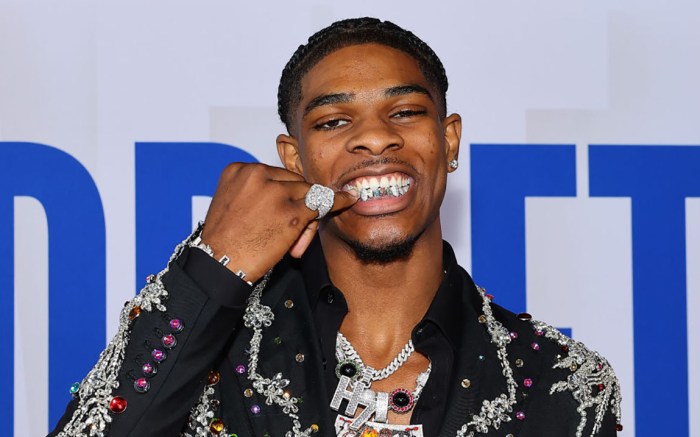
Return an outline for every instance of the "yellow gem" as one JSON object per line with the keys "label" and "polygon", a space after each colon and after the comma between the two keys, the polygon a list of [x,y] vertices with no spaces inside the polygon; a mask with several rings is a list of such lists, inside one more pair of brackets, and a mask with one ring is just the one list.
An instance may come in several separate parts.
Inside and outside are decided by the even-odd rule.
{"label": "yellow gem", "polygon": [[314,432],[318,432],[319,428],[319,426],[315,423],[311,425],[311,430]]}
{"label": "yellow gem", "polygon": [[378,437],[378,433],[375,429],[371,428],[367,428],[362,434],[362,437]]}
{"label": "yellow gem", "polygon": [[215,434],[219,434],[224,428],[224,424],[222,420],[216,418],[211,421],[210,426],[210,431]]}

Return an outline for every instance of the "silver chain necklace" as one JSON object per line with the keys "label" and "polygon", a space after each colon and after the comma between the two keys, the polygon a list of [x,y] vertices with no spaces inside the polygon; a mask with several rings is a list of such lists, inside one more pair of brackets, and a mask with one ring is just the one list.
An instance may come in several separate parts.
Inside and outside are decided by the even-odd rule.
{"label": "silver chain necklace", "polygon": [[[373,369],[371,381],[378,381],[387,378],[399,369],[410,357],[415,350],[412,339],[409,339],[407,343],[395,358],[384,368],[380,370]],[[336,357],[339,362],[347,360],[351,360],[357,364],[362,372],[367,367],[348,339],[340,332],[338,331],[336,343]]]}

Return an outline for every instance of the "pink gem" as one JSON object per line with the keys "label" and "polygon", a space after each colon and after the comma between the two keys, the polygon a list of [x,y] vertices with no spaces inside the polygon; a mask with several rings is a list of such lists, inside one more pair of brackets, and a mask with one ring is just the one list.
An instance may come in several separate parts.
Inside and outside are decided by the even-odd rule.
{"label": "pink gem", "polygon": [[171,334],[169,334],[162,337],[162,343],[165,348],[171,349],[175,347],[177,343],[177,340],[175,336]]}
{"label": "pink gem", "polygon": [[598,371],[602,370],[603,369],[603,365],[600,363],[598,363],[597,366],[596,365]]}
{"label": "pink gem", "polygon": [[533,382],[531,378],[525,378],[523,382],[523,384],[526,388],[530,388],[533,384]]}
{"label": "pink gem", "polygon": [[152,352],[152,357],[155,361],[159,363],[165,360],[167,356],[165,352],[161,350],[155,348]]}
{"label": "pink gem", "polygon": [[517,411],[519,412],[516,412],[516,418],[521,421],[525,419],[525,413],[521,411]]}
{"label": "pink gem", "polygon": [[517,339],[518,337],[518,333],[513,331],[514,332],[510,332],[509,334],[512,340],[513,339]]}
{"label": "pink gem", "polygon": [[169,323],[170,329],[174,332],[180,332],[184,329],[184,325],[180,319],[171,319]]}
{"label": "pink gem", "polygon": [[148,377],[155,375],[157,372],[157,367],[156,367],[150,363],[147,363],[142,366],[142,373],[146,376],[150,376]]}
{"label": "pink gem", "polygon": [[540,345],[538,343],[534,342],[531,344],[531,348],[535,351],[539,351],[540,349]]}
{"label": "pink gem", "polygon": [[536,336],[542,336],[544,335],[544,331],[540,329],[536,329],[534,333],[535,333]]}
{"label": "pink gem", "polygon": [[244,374],[246,372],[246,368],[243,364],[239,364],[235,369],[236,373],[240,374]]}
{"label": "pink gem", "polygon": [[134,389],[139,393],[143,393],[147,392],[150,388],[150,382],[144,378],[138,378],[134,383]]}

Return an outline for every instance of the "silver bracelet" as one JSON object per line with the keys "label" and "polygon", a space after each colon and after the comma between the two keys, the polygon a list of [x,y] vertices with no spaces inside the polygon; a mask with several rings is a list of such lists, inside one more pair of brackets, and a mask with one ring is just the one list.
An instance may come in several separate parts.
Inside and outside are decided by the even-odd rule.
{"label": "silver bracelet", "polygon": [[[200,249],[211,257],[215,259],[216,258],[211,247],[207,244],[202,241],[201,236],[198,235],[193,241],[189,243],[189,246]],[[249,285],[252,286],[253,284],[252,282],[245,279],[246,275],[241,269],[233,273]],[[224,266],[228,265],[231,259],[226,255],[224,255],[217,261]]]}

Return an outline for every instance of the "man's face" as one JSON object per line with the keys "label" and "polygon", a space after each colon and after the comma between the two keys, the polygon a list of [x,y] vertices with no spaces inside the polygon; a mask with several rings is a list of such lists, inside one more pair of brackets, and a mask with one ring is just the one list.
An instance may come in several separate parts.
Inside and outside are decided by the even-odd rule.
{"label": "man's face", "polygon": [[378,249],[421,236],[426,230],[436,226],[439,232],[439,208],[444,195],[449,161],[456,158],[461,127],[459,116],[454,115],[441,120],[439,101],[433,88],[424,77],[416,61],[404,52],[378,44],[362,44],[340,49],[325,57],[305,75],[302,81],[302,99],[293,121],[293,137],[279,136],[278,144],[283,161],[288,169],[301,173],[308,182],[323,184],[337,190],[355,191],[361,198],[353,207],[332,217],[324,225],[321,231],[346,242],[353,241]]}

